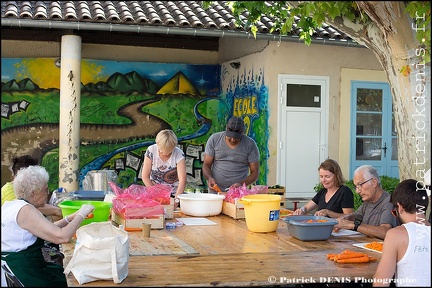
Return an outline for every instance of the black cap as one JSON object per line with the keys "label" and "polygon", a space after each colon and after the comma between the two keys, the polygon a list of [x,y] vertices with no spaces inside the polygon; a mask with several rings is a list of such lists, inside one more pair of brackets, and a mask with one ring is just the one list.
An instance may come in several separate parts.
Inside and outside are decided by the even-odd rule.
{"label": "black cap", "polygon": [[229,120],[226,127],[226,136],[231,138],[240,139],[244,131],[244,123],[243,119],[235,116],[234,116],[229,119]]}

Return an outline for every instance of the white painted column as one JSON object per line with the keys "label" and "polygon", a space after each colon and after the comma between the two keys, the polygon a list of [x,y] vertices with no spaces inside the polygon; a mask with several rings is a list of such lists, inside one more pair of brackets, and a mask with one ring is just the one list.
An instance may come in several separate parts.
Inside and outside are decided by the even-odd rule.
{"label": "white painted column", "polygon": [[65,188],[67,192],[77,191],[79,187],[79,179],[80,125],[81,69],[81,37],[74,35],[63,35],[61,42],[61,62],[60,85],[60,112],[59,135],[59,187]]}

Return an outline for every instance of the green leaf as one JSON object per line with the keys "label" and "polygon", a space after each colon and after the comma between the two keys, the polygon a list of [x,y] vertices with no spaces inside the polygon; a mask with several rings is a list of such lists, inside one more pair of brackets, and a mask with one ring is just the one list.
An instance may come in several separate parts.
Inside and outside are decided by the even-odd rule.
{"label": "green leaf", "polygon": [[255,38],[256,38],[256,34],[258,30],[256,26],[254,24],[251,28],[251,31]]}

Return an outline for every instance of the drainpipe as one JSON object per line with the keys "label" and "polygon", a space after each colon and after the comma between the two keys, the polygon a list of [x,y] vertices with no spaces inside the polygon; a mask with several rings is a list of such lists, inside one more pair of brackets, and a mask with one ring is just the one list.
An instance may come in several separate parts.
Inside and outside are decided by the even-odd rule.
{"label": "drainpipe", "polygon": [[[255,39],[252,33],[241,31],[209,29],[184,28],[174,27],[149,26],[139,25],[104,23],[73,22],[67,21],[34,20],[26,19],[19,19],[1,18],[1,26],[8,27],[34,28],[49,29],[65,29],[80,30],[103,31],[115,32],[140,33],[148,33],[173,35],[201,36],[222,38],[225,37],[240,38]],[[352,40],[338,39],[333,40],[321,38],[312,38],[312,44],[331,45],[350,47],[365,48],[365,47]],[[296,36],[286,36],[261,33],[256,33],[256,40],[263,40],[272,41],[304,43],[303,40]]]}
{"label": "drainpipe", "polygon": [[69,192],[78,190],[79,182],[79,163],[80,129],[80,112],[81,82],[81,37],[76,35],[63,35],[61,42],[61,61],[60,84],[60,112],[59,135],[59,187],[63,187]]}

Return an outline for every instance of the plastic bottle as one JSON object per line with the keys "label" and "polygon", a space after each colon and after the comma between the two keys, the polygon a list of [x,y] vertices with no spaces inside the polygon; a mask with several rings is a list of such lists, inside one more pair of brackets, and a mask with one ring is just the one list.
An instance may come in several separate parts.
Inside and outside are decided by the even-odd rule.
{"label": "plastic bottle", "polygon": [[176,224],[173,222],[167,222],[166,225],[166,229],[175,229],[176,228]]}

